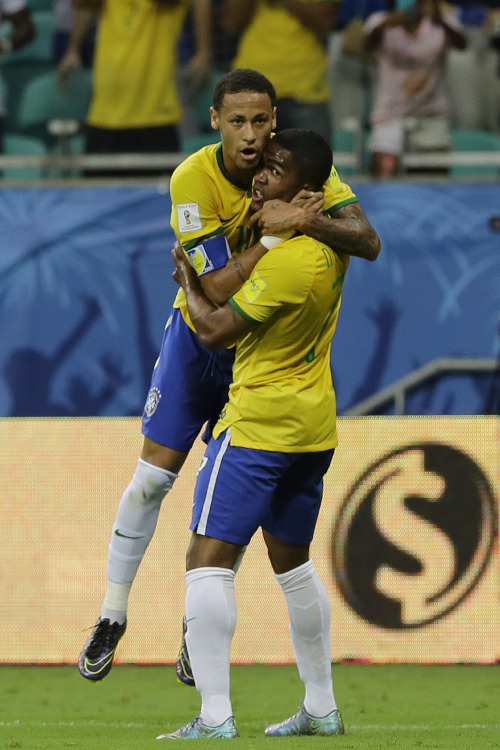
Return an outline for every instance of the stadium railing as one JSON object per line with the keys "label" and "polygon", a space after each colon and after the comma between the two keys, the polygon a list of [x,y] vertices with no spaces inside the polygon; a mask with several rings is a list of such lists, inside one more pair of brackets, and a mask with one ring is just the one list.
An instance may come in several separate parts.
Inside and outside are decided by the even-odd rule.
{"label": "stadium railing", "polygon": [[[166,172],[173,171],[190,153],[112,154],[79,154],[67,155],[55,153],[41,155],[0,155],[0,170],[7,168],[11,170],[18,169],[38,168],[53,176],[55,171],[59,170],[61,178],[70,175],[76,170],[94,169],[105,170],[141,170],[147,168],[164,168]],[[358,171],[358,157],[356,153],[342,152],[334,152],[334,163],[339,168],[352,168]]]}
{"label": "stadium railing", "polygon": [[394,414],[398,416],[405,415],[406,403],[408,393],[427,382],[447,375],[464,373],[471,374],[484,374],[500,372],[500,360],[492,358],[438,358],[415,370],[411,373],[396,382],[345,411],[342,416],[352,417],[357,416],[367,416],[377,413],[382,408],[392,403],[394,407]]}

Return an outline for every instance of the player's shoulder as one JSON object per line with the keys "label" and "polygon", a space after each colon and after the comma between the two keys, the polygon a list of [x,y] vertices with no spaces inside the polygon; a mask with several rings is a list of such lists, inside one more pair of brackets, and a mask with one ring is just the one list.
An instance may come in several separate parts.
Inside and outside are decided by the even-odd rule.
{"label": "player's shoulder", "polygon": [[191,175],[195,173],[199,174],[201,173],[212,174],[218,169],[217,152],[221,145],[217,143],[205,146],[188,156],[177,166],[172,175],[171,180],[175,181],[183,178],[187,175]]}
{"label": "player's shoulder", "polygon": [[325,199],[325,214],[330,215],[335,211],[351,203],[358,202],[358,198],[350,186],[342,181],[335,167],[333,166],[328,178],[323,187]]}

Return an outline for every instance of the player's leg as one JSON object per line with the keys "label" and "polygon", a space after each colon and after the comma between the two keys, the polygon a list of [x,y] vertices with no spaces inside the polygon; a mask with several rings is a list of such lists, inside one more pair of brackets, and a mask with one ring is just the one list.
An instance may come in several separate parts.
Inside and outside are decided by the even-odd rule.
{"label": "player's leg", "polygon": [[[273,493],[272,483],[276,470],[267,471],[261,452],[230,446],[230,431],[226,431],[217,439],[211,439],[197,478],[191,526],[193,534],[187,556],[186,597],[187,644],[196,685],[201,697],[200,719],[165,737],[235,736],[229,688],[230,646],[237,618],[234,590],[234,566],[242,548],[247,544],[264,516]],[[209,735],[210,730],[219,731],[222,727],[229,727],[230,734]]]}
{"label": "player's leg", "polygon": [[202,346],[198,338],[183,321],[180,312],[175,310],[165,329],[160,356],[155,366],[143,416],[144,444],[134,476],[122,496],[112,531],[108,554],[106,593],[99,618],[90,637],[80,655],[79,666],[81,675],[90,680],[102,680],[111,669],[116,648],[125,630],[129,592],[142,559],[155,530],[162,501],[171,487],[204,423],[220,408],[221,391],[227,392],[227,376],[221,374],[222,367],[214,360],[214,355]]}
{"label": "player's leg", "polygon": [[[132,479],[122,495],[113,527],[108,551],[107,576],[107,586],[99,618],[79,657],[79,671],[86,679],[95,680],[103,679],[111,669],[116,648],[125,631],[129,593],[142,559],[155,530],[162,501],[172,486],[177,474],[143,458],[148,452],[143,450]],[[180,456],[171,457],[163,446],[157,446],[163,449],[163,464],[172,459],[172,464],[178,466],[180,462]],[[155,449],[155,460],[159,460],[162,452]]]}
{"label": "player's leg", "polygon": [[286,599],[290,622],[290,631],[299,673],[305,687],[305,696],[303,705],[299,712],[285,721],[266,728],[266,735],[281,736],[300,734],[332,735],[343,733],[343,723],[335,699],[331,670],[330,631],[331,608],[327,593],[309,556],[309,544],[312,539],[322,496],[322,478],[330,463],[331,455],[330,451],[317,454],[304,454],[299,457],[280,485],[271,511],[263,527],[264,538],[275,575]]}
{"label": "player's leg", "polygon": [[375,177],[389,177],[398,174],[400,166],[400,160],[404,145],[404,131],[402,118],[396,118],[387,123],[376,123],[372,128],[369,141],[370,161],[370,174]]}
{"label": "player's leg", "polygon": [[196,566],[186,571],[186,599],[185,620],[187,627],[185,638],[192,670],[201,699],[199,717],[172,733],[161,735],[157,739],[172,738],[196,739],[200,738],[237,737],[238,733],[234,722],[230,691],[230,648],[237,621],[233,566],[240,551],[240,546],[200,535],[194,533],[187,556],[188,564]]}

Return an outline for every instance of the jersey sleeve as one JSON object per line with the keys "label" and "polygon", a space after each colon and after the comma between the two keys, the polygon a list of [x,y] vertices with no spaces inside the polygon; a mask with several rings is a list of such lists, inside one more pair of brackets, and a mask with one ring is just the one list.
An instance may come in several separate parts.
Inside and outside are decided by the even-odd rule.
{"label": "jersey sleeve", "polygon": [[220,212],[219,197],[213,186],[213,181],[207,171],[192,161],[180,165],[173,173],[170,184],[170,194],[172,203],[171,216],[171,225],[179,242],[188,250],[198,245],[206,239],[223,233],[223,228],[220,221]]}
{"label": "jersey sleeve", "polygon": [[325,209],[324,214],[331,215],[337,210],[349,204],[359,202],[357,197],[349,186],[342,182],[335,167],[333,166],[329,177],[324,186],[325,204]]}
{"label": "jersey sleeve", "polygon": [[236,294],[229,300],[229,304],[251,323],[263,323],[271,317],[284,305],[300,305],[309,291],[314,275],[311,253],[307,252],[307,238],[301,237],[293,238],[275,247],[259,260],[250,277]]}

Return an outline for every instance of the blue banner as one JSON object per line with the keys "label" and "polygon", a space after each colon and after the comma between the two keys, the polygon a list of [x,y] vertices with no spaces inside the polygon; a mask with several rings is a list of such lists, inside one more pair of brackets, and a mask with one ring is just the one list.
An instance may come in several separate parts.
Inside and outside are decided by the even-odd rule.
{"label": "blue banner", "polygon": [[[131,187],[7,188],[0,191],[0,416],[140,415],[168,314],[177,288],[172,279],[173,263],[170,253],[175,238],[169,224],[170,199],[167,191],[152,184]],[[333,347],[332,363],[340,413],[437,357],[498,357],[500,300],[500,186],[496,184],[379,184],[353,185],[365,212],[382,238],[383,252],[374,264],[354,258],[346,279],[343,303]],[[491,376],[445,378],[416,391],[408,401],[407,413],[473,414],[495,412],[495,382]]]}

